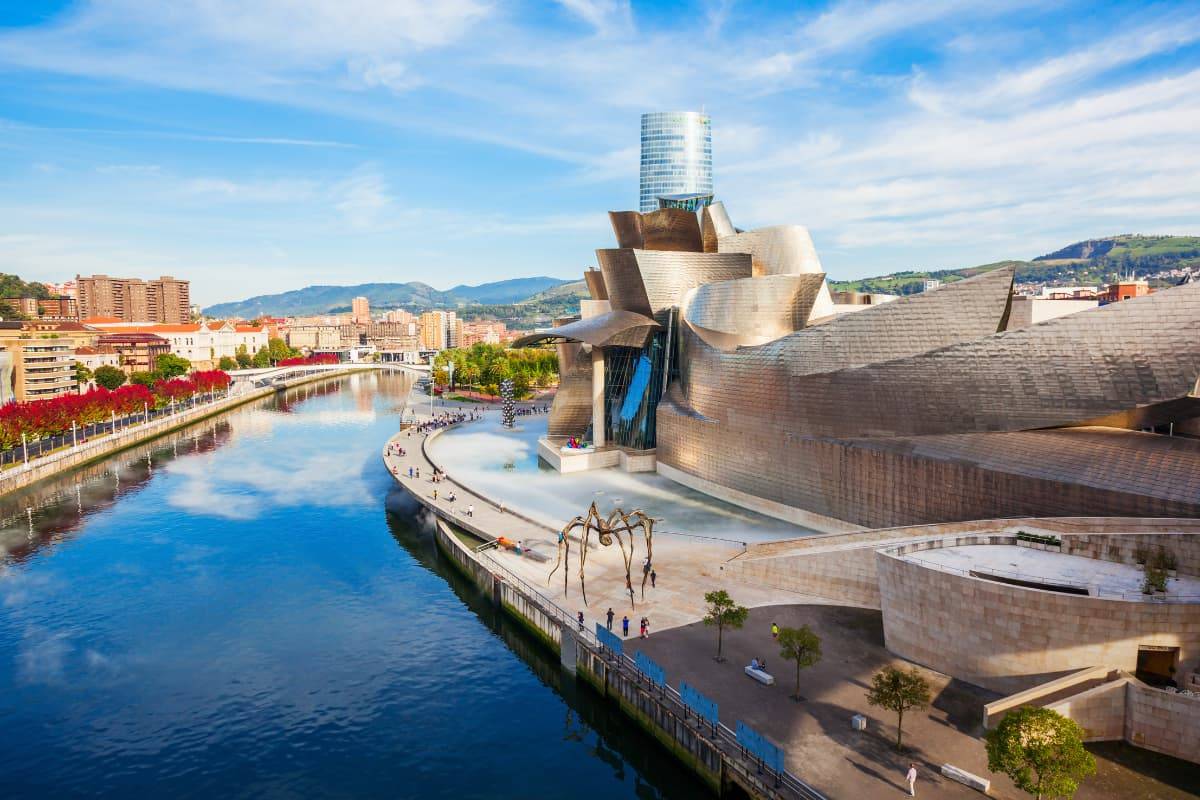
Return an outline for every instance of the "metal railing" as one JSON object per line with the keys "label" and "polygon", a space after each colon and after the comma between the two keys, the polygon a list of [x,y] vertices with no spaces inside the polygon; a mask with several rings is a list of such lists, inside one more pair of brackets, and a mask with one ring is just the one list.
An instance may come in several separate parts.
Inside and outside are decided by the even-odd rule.
{"label": "metal railing", "polygon": [[[617,654],[600,643],[593,630],[584,625],[580,627],[577,617],[495,559],[489,551],[495,548],[495,540],[476,548],[473,552],[488,564],[489,568],[517,587],[549,617],[574,630],[575,635],[603,659],[606,653],[626,676],[640,683],[644,678],[634,659],[624,652]],[[737,740],[735,732],[719,721],[715,728],[709,727],[724,753],[742,762],[742,768],[754,773],[767,774],[776,780],[777,786],[783,786],[804,800],[826,800],[824,795],[788,771],[776,772],[755,759]],[[669,700],[677,715],[685,719],[697,716],[688,709],[677,689],[665,682],[661,687],[651,683],[651,688],[658,688],[661,697]]]}
{"label": "metal railing", "polygon": [[206,396],[196,395],[188,401],[169,404],[159,409],[147,408],[140,412],[118,416],[110,416],[110,420],[78,426],[73,430],[18,444],[0,452],[0,469],[13,465],[28,464],[40,458],[87,444],[90,439],[97,436],[121,434],[129,430],[137,430],[143,425],[190,411],[196,408],[208,406],[237,395],[238,391],[226,391]]}

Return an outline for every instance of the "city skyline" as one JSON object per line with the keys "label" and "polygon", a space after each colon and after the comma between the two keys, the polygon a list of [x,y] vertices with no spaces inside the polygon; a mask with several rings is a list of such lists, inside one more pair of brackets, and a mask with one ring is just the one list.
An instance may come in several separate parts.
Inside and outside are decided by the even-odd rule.
{"label": "city skyline", "polygon": [[633,207],[638,185],[638,121],[645,111],[703,109],[715,119],[713,163],[716,197],[735,203],[752,226],[785,216],[808,225],[832,279],[858,277],[912,267],[946,268],[1035,256],[1072,241],[1126,232],[1193,233],[1200,131],[1200,19],[1186,4],[1014,5],[1000,11],[952,1],[912,9],[898,3],[834,2],[797,8],[766,3],[716,3],[673,6],[578,0],[548,6],[488,4],[467,0],[437,5],[308,2],[246,9],[230,2],[175,4],[172,11],[142,0],[7,6],[0,17],[0,177],[5,187],[0,264],[28,280],[62,280],[77,273],[184,275],[201,305],[314,284],[423,280],[439,287],[533,274],[572,277],[591,262],[591,244],[608,226],[598,207]]}

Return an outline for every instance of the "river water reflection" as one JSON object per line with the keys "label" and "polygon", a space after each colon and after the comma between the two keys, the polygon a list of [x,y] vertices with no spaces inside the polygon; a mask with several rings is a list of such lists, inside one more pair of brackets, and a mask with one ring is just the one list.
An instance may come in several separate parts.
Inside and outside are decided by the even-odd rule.
{"label": "river water reflection", "polygon": [[441,564],[407,501],[384,470],[378,456],[409,387],[403,376],[365,374],[250,406],[0,502],[0,783],[6,797],[90,795],[400,797],[696,797],[701,786],[609,706],[563,677],[554,662]]}

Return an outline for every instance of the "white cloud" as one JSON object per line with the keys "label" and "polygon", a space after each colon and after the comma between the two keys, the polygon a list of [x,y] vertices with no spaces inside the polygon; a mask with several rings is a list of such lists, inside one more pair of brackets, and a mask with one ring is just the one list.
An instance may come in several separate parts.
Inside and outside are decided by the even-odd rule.
{"label": "white cloud", "polygon": [[629,34],[633,28],[633,17],[629,0],[556,0],[560,5],[584,21],[602,35]]}
{"label": "white cloud", "polygon": [[332,187],[336,199],[334,205],[349,225],[357,229],[370,229],[379,224],[385,212],[391,207],[392,203],[384,177],[376,171],[363,170]]}

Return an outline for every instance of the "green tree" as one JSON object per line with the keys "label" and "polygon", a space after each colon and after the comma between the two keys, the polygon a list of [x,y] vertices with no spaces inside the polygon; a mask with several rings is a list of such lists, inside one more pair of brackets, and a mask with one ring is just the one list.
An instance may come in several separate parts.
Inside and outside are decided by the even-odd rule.
{"label": "green tree", "polygon": [[222,356],[219,361],[218,365],[219,369],[227,371],[237,369],[238,365],[237,361],[232,357],[228,356]]}
{"label": "green tree", "polygon": [[820,661],[822,655],[820,639],[806,624],[798,628],[781,627],[777,640],[780,647],[780,654],[783,659],[794,662],[796,666],[796,679],[794,699],[798,701],[803,699],[800,694],[800,676],[802,669],[812,666]]}
{"label": "green tree", "polygon": [[170,379],[187,375],[191,368],[191,362],[187,359],[170,353],[157,356],[155,363],[156,371],[165,379]]}
{"label": "green tree", "polygon": [[110,390],[115,390],[126,382],[126,375],[122,370],[114,366],[108,365],[103,365],[96,368],[93,375],[94,380],[98,385]]}
{"label": "green tree", "polygon": [[245,369],[250,368],[253,359],[249,353],[246,345],[244,344],[238,346],[235,353],[235,358],[237,363],[240,368]]}
{"label": "green tree", "polygon": [[93,376],[92,370],[82,363],[77,361],[75,364],[75,378],[77,385],[82,386],[90,381]]}
{"label": "green tree", "polygon": [[152,388],[155,382],[161,378],[160,374],[150,371],[135,371],[130,374],[128,380],[130,384],[137,384]]}
{"label": "green tree", "polygon": [[1044,797],[1073,797],[1080,781],[1096,772],[1095,758],[1082,746],[1083,730],[1077,723],[1050,709],[1026,706],[1009,712],[998,726],[986,733],[985,738],[989,771],[1006,774],[1019,788],[1040,800]]}
{"label": "green tree", "polygon": [[911,709],[925,709],[930,703],[930,688],[928,682],[915,667],[905,671],[889,665],[875,674],[872,679],[872,684],[867,696],[868,705],[884,708],[898,713],[896,749],[900,750],[902,746],[902,725],[904,713]]}
{"label": "green tree", "polygon": [[282,338],[275,337],[268,340],[268,350],[271,361],[275,362],[298,355],[297,351],[293,350]]}
{"label": "green tree", "polygon": [[271,358],[267,347],[261,347],[255,354],[252,360],[252,365],[254,368],[261,369],[266,368],[271,366]]}
{"label": "green tree", "polygon": [[735,603],[726,590],[722,589],[706,593],[704,597],[707,607],[707,613],[703,620],[705,625],[716,626],[718,631],[718,644],[716,660],[722,662],[723,631],[726,626],[735,629],[742,628],[748,616],[748,609]]}

